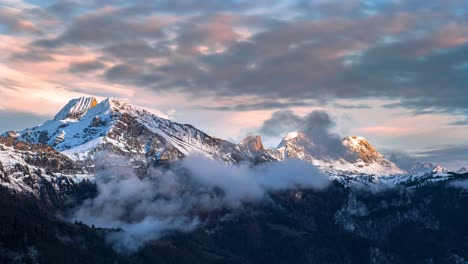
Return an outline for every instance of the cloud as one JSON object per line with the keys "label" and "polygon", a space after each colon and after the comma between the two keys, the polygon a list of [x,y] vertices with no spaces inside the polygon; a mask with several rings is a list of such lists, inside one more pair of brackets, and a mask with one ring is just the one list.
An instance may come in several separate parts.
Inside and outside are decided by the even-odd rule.
{"label": "cloud", "polygon": [[46,52],[42,50],[34,49],[32,49],[27,51],[15,53],[11,56],[12,61],[31,62],[39,62],[54,61],[54,59],[51,55]]}
{"label": "cloud", "polygon": [[291,110],[281,110],[272,113],[271,117],[264,122],[261,127],[259,131],[263,134],[270,136],[281,136],[289,132],[294,131],[298,131],[302,126],[304,118],[297,115]]}
{"label": "cloud", "polygon": [[118,64],[106,70],[105,74],[104,74],[107,79],[113,81],[131,81],[132,77],[136,77],[139,73],[139,71],[137,67],[125,64]]}
{"label": "cloud", "polygon": [[454,181],[450,183],[451,186],[463,189],[467,189],[468,191],[468,180],[461,180],[457,181]]}
{"label": "cloud", "polygon": [[313,143],[314,147],[308,151],[312,153],[334,157],[342,157],[346,158],[350,155],[347,149],[342,143],[342,137],[330,131],[335,125],[334,121],[331,118],[326,112],[317,110],[310,113],[303,117],[297,115],[289,110],[281,110],[273,113],[272,116],[263,123],[259,131],[264,134],[270,136],[280,136],[292,131],[299,131],[305,134]]}
{"label": "cloud", "polygon": [[468,118],[467,120],[463,120],[450,123],[449,124],[449,125],[458,126],[468,126]]}
{"label": "cloud", "polygon": [[[437,1],[414,1],[407,3],[386,1],[380,2],[349,1],[344,4],[340,1],[300,1],[283,6],[267,1],[253,3],[245,1],[213,1],[200,2],[192,1],[160,1],[156,3],[137,2],[126,5],[115,3],[106,5],[99,3],[79,5],[74,1],[72,5],[54,4],[41,11],[57,14],[64,19],[63,14],[72,14],[65,23],[52,23],[55,32],[33,40],[31,46],[53,49],[61,48],[65,45],[90,47],[112,59],[119,67],[102,76],[104,82],[142,87],[160,92],[183,91],[186,95],[255,96],[264,100],[259,103],[216,107],[212,109],[229,111],[282,108],[292,105],[305,105],[313,99],[322,104],[338,99],[374,98],[400,100],[398,106],[411,109],[416,113],[438,112],[453,114],[467,114],[466,105],[461,98],[465,95],[467,43],[466,21],[452,11],[466,8],[466,4],[457,1],[442,4]],[[112,71],[123,68],[135,70],[116,77]],[[336,107],[366,108],[366,106],[337,106]],[[24,54],[33,59],[35,54]],[[431,21],[423,25],[419,21]],[[292,12],[297,16],[287,17]],[[137,65],[141,60],[145,65]]]}
{"label": "cloud", "polygon": [[222,0],[224,1],[210,0],[204,1],[202,2],[194,0],[163,0],[158,2],[157,6],[155,7],[167,11],[181,13],[207,12],[226,11],[241,11],[247,8],[252,6],[251,1],[244,1]]}
{"label": "cloud", "polygon": [[419,162],[423,162],[425,161],[402,151],[385,151],[384,154],[387,159],[396,164],[399,168],[409,171]]}
{"label": "cloud", "polygon": [[105,66],[102,62],[93,60],[95,61],[89,61],[75,62],[70,64],[68,68],[68,71],[74,73],[80,73],[93,71],[105,68]]}
{"label": "cloud", "polygon": [[416,163],[421,162],[427,162],[435,164],[440,164],[450,169],[455,171],[461,167],[468,165],[468,145],[459,145],[457,146],[444,146],[432,147],[431,149],[423,150],[410,154],[403,151],[384,151],[385,155],[388,159],[396,164],[401,168],[406,170],[410,170]]}
{"label": "cloud", "polygon": [[323,111],[313,111],[305,117],[301,131],[305,133],[314,143],[315,146],[313,151],[323,154],[329,155],[333,157],[341,157],[348,158],[350,155],[347,149],[342,143],[342,138],[337,134],[330,132],[330,130],[335,124],[327,113]]}
{"label": "cloud", "polygon": [[138,60],[157,57],[160,56],[167,56],[170,52],[169,48],[163,45],[151,45],[148,41],[142,40],[130,40],[123,42],[113,44],[104,48],[104,51],[112,56],[119,58],[131,60]]}
{"label": "cloud", "polygon": [[32,21],[28,20],[20,10],[13,8],[6,7],[2,6],[0,9],[0,21],[6,28],[10,32],[17,33],[15,32],[38,33],[39,30]]}
{"label": "cloud", "polygon": [[99,173],[97,177],[98,195],[74,210],[70,220],[75,220],[101,227],[121,227],[123,231],[113,233],[107,238],[117,250],[125,252],[138,250],[145,242],[157,239],[169,232],[188,232],[198,227],[203,221],[201,213],[225,208],[230,209],[237,209],[246,202],[259,202],[266,198],[269,192],[292,190],[299,188],[318,189],[326,188],[329,179],[310,164],[299,160],[288,160],[281,162],[263,164],[253,168],[247,164],[235,165],[228,165],[221,161],[207,159],[199,157],[187,157],[176,168],[168,170],[162,169],[151,169],[147,176],[141,177],[135,175],[132,168],[125,160],[113,158],[103,158],[97,166]]}
{"label": "cloud", "polygon": [[454,146],[444,146],[434,147],[431,149],[422,151],[417,154],[422,155],[425,159],[434,162],[438,162],[443,164],[448,163],[460,162],[468,163],[468,145],[458,145]]}
{"label": "cloud", "polygon": [[122,17],[118,16],[119,8],[112,8],[108,9],[104,8],[93,12],[82,15],[76,18],[64,32],[55,38],[48,38],[36,40],[33,45],[46,48],[55,48],[60,47],[66,44],[83,44],[87,45],[112,43],[118,41],[124,41],[146,37],[156,38],[162,36],[161,27],[164,23],[151,17],[147,17],[137,20],[133,20],[128,17]]}

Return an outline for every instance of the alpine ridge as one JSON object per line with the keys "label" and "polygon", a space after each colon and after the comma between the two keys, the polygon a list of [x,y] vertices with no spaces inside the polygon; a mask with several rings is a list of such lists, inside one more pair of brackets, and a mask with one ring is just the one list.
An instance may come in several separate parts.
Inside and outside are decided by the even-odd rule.
{"label": "alpine ridge", "polygon": [[326,156],[321,153],[315,153],[314,142],[303,133],[299,132],[291,132],[286,135],[273,153],[278,159],[293,158],[298,158],[308,161],[317,166],[326,172],[332,175],[343,174],[364,174],[381,176],[385,175],[402,174],[406,172],[398,167],[398,166],[384,158],[365,138],[354,136],[344,138],[342,142],[348,151],[348,155],[341,157]]}
{"label": "alpine ridge", "polygon": [[122,101],[110,97],[97,104],[96,98],[78,98],[70,101],[56,116],[53,120],[47,121],[43,124],[32,128],[14,132],[10,131],[3,135],[28,142],[48,144],[69,157],[76,160],[92,160],[97,152],[104,150],[120,155],[138,159],[144,158],[154,161],[173,161],[188,155],[200,155],[212,158],[220,158],[229,163],[233,163],[249,158],[240,151],[238,146],[225,140],[212,137],[190,125],[176,123],[153,114],[144,109],[132,106]]}
{"label": "alpine ridge", "polygon": [[[424,175],[439,175],[446,174],[447,170],[441,170],[439,174],[432,171],[435,166],[431,164],[422,165],[407,173],[382,155],[364,137],[350,136],[343,138],[342,143],[347,150],[346,156],[329,156],[316,150],[314,141],[301,132],[291,132],[286,135],[275,149],[268,149],[264,147],[260,136],[249,136],[237,144],[211,136],[188,124],[181,124],[158,116],[146,110],[114,98],[108,98],[98,103],[95,97],[82,97],[69,101],[57,114],[54,119],[47,121],[41,125],[20,131],[7,131],[3,136],[35,144],[39,143],[48,145],[73,160],[91,162],[102,151],[126,157],[144,166],[153,163],[163,163],[175,161],[190,155],[200,155],[208,158],[219,159],[232,164],[243,162],[259,163],[273,161],[280,161],[290,158],[302,159],[311,163],[335,179],[344,179],[361,182],[362,181],[399,182],[403,179],[410,179]],[[402,175],[397,181],[392,175]]]}

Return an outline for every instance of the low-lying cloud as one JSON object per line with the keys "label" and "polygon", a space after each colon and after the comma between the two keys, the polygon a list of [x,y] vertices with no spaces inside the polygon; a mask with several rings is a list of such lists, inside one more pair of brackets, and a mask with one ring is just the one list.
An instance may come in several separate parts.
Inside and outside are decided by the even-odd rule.
{"label": "low-lying cloud", "polygon": [[76,220],[99,227],[113,228],[122,227],[123,231],[114,232],[107,237],[116,250],[124,252],[134,252],[147,242],[156,239],[172,231],[188,232],[203,224],[203,219],[198,215],[220,209],[237,209],[246,202],[257,202],[266,198],[270,192],[281,191],[299,188],[321,189],[328,185],[328,178],[312,165],[300,160],[287,160],[283,162],[268,163],[253,167],[247,164],[231,165],[215,160],[211,160],[200,157],[188,157],[171,169],[152,169],[143,177],[138,177],[125,160],[107,160],[102,163],[96,182],[98,189],[97,197],[87,200],[78,208],[73,211],[70,220]]}

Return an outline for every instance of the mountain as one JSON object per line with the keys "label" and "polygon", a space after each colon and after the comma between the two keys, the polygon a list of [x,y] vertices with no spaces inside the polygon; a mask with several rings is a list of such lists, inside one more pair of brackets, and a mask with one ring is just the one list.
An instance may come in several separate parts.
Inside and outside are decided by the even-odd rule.
{"label": "mountain", "polygon": [[158,164],[172,162],[189,155],[200,155],[210,158],[223,160],[228,163],[250,162],[254,164],[273,161],[279,161],[289,158],[297,158],[310,162],[329,175],[333,179],[347,185],[356,183],[361,184],[421,184],[426,181],[439,181],[452,177],[444,167],[419,163],[408,172],[403,171],[377,151],[365,138],[356,136],[345,137],[341,142],[348,152],[341,156],[328,155],[318,151],[314,142],[302,132],[289,132],[281,141],[276,149],[265,148],[260,136],[248,136],[237,145],[228,141],[213,137],[190,125],[177,123],[160,117],[144,109],[133,106],[111,97],[99,102],[94,97],[82,97],[71,100],[50,120],[41,125],[20,131],[8,131],[2,135],[15,140],[36,144],[44,144],[53,147],[57,152],[67,156],[77,164],[92,166],[97,154],[102,151],[125,157],[137,163],[136,167],[145,168],[151,163]]}
{"label": "mountain", "polygon": [[54,118],[38,126],[20,131],[6,131],[5,136],[32,143],[41,143],[50,145],[58,151],[76,160],[82,160],[93,159],[98,151],[105,150],[119,155],[142,160],[146,159],[157,162],[173,161],[188,155],[201,155],[211,158],[219,158],[229,163],[234,163],[250,158],[241,151],[237,145],[224,140],[212,137],[188,124],[180,124],[160,117],[141,108],[135,107],[114,98],[108,98],[99,103],[92,97],[83,97],[70,101]]}
{"label": "mountain", "polygon": [[[329,155],[316,151],[314,141],[301,132],[288,133],[275,150],[265,148],[259,136],[249,136],[237,145],[208,135],[190,125],[176,123],[112,98],[98,102],[94,97],[72,99],[54,118],[35,128],[6,132],[0,141],[0,263],[266,263],[466,263],[468,259],[466,225],[468,214],[462,209],[468,206],[466,186],[468,175],[464,169],[455,174],[438,164],[418,164],[407,173],[383,157],[364,137],[345,137],[342,142],[348,153],[342,156]],[[125,169],[124,174],[136,168],[131,162],[138,161],[169,169],[172,163],[189,155],[201,155],[231,163],[246,162],[259,163],[280,161],[292,157],[309,161],[328,173],[333,181],[324,190],[298,188],[272,191],[257,201],[248,201],[239,208],[219,207],[211,211],[184,203],[190,209],[187,217],[194,217],[199,225],[191,231],[164,230],[164,237],[149,242],[137,251],[129,254],[117,253],[110,241],[126,230],[119,226],[108,228],[90,226],[66,217],[71,210],[97,202],[100,192],[107,192],[113,197],[132,189],[135,182],[125,181],[124,189],[114,188],[105,189],[95,181],[116,175],[101,171],[98,153],[102,150],[128,158],[129,164],[109,164],[115,170]],[[205,189],[179,188],[168,178],[168,193],[149,192],[151,202],[162,202],[200,191],[203,201],[226,194],[220,188]],[[142,210],[147,204],[138,201],[129,208],[148,220]],[[142,179],[151,177],[151,170],[145,170],[137,176]],[[159,226],[164,222],[143,222]]]}
{"label": "mountain", "polygon": [[20,193],[41,201],[41,205],[48,207],[60,207],[67,194],[72,191],[76,184],[83,180],[92,178],[92,174],[76,165],[73,161],[66,156],[61,154],[48,145],[42,144],[33,144],[17,140],[10,138],[0,137],[0,186],[4,187],[16,193]]}
{"label": "mountain", "polygon": [[248,136],[239,143],[238,145],[242,152],[246,155],[252,159],[253,159],[254,163],[259,163],[269,161],[277,161],[278,159],[270,149],[265,149],[263,145],[261,137],[258,135],[254,136]]}
{"label": "mountain", "polygon": [[431,163],[423,163],[419,162],[411,168],[410,172],[414,174],[422,173],[423,174],[428,173],[433,171],[436,165],[435,165]]}
{"label": "mountain", "polygon": [[299,132],[293,132],[287,134],[275,150],[274,154],[278,159],[292,158],[299,158],[310,162],[329,174],[334,175],[345,173],[349,175],[356,174],[364,174],[381,176],[383,175],[402,174],[406,173],[393,163],[384,158],[365,138],[353,136],[351,137],[346,137],[341,141],[349,153],[346,157],[334,157],[315,152],[315,146],[312,140],[303,133]]}
{"label": "mountain", "polygon": [[384,175],[401,174],[405,172],[383,157],[365,138],[352,136],[344,138],[342,143],[349,153],[346,157],[329,156],[319,152],[311,139],[301,132],[291,132],[280,143],[276,149],[265,149],[259,136],[249,136],[237,144],[213,137],[190,125],[177,123],[160,117],[144,109],[132,106],[122,101],[112,98],[108,98],[99,103],[94,97],[81,97],[70,101],[50,120],[41,125],[20,131],[7,131],[4,136],[32,143],[41,143],[49,145],[58,151],[77,161],[89,161],[95,159],[96,154],[103,150],[147,164],[149,162],[157,163],[174,161],[189,155],[200,155],[210,158],[221,159],[229,163],[237,163],[243,161],[247,161],[255,163],[293,158],[303,159],[317,166],[330,175]]}

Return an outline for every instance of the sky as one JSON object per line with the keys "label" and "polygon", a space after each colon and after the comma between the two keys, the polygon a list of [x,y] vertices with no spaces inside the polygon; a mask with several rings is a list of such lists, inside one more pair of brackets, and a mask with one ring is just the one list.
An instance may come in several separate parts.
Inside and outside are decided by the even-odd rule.
{"label": "sky", "polygon": [[[171,0],[151,1],[147,0],[45,1],[0,0],[0,131],[30,127],[52,118],[70,99],[82,96],[114,97],[148,109],[161,116],[183,123],[189,123],[210,134],[236,142],[250,134],[261,134],[267,147],[275,147],[288,130],[297,130],[297,121],[316,110],[323,110],[332,117],[333,131],[340,135],[359,135],[365,137],[382,152],[403,166],[418,161],[439,162],[454,167],[468,163],[468,2],[460,0],[379,0],[313,1]],[[277,124],[282,129],[265,130],[265,125]]]}

